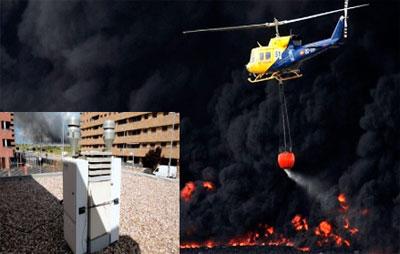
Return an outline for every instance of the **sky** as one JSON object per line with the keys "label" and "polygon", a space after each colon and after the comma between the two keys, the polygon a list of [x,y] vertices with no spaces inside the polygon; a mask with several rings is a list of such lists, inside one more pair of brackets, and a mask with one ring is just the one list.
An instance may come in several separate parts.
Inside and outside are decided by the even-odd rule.
{"label": "sky", "polygon": [[[349,37],[344,46],[329,51],[301,65],[303,77],[285,84],[296,164],[294,170],[300,175],[313,179],[323,187],[317,200],[277,167],[276,157],[279,150],[281,133],[277,88],[275,80],[252,86],[248,83],[244,66],[249,59],[250,50],[259,42],[264,45],[274,36],[275,30],[263,30],[185,35],[181,31],[199,28],[270,22],[275,18],[290,19],[343,7],[343,1],[165,1],[1,1],[1,35],[0,110],[9,111],[181,111],[181,186],[190,181],[199,182],[207,180],[215,183],[217,191],[209,193],[199,187],[190,203],[181,203],[181,236],[183,240],[216,238],[223,239],[253,229],[259,223],[274,224],[282,228],[295,212],[301,212],[315,221],[332,206],[338,192],[346,192],[355,210],[369,207],[371,216],[368,220],[351,218],[367,235],[358,242],[362,247],[386,246],[388,253],[399,250],[395,240],[400,231],[400,190],[399,161],[400,139],[398,129],[400,122],[399,102],[400,68],[400,10],[398,1],[350,1],[350,6],[370,2],[370,7],[349,12]],[[330,37],[340,14],[291,25],[280,29],[281,34],[300,34],[304,43]]]}

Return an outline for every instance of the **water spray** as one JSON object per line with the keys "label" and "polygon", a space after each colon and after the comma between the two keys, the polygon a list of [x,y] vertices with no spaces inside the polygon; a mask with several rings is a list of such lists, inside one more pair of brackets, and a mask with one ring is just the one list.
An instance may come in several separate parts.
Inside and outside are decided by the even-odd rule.
{"label": "water spray", "polygon": [[284,169],[284,171],[290,179],[291,179],[304,189],[312,196],[318,198],[324,191],[323,185],[317,180],[308,176],[303,175],[297,172],[293,172],[292,170]]}

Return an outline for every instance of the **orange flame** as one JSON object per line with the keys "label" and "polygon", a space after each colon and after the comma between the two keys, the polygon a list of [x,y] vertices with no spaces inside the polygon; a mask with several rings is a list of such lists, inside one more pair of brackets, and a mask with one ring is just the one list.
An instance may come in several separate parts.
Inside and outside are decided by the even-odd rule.
{"label": "orange flame", "polygon": [[295,215],[292,220],[291,223],[292,221],[293,226],[297,232],[298,231],[304,230],[307,231],[308,229],[308,227],[307,220],[300,215]]}
{"label": "orange flame", "polygon": [[271,235],[274,233],[274,228],[272,227],[266,226],[266,230],[265,234],[266,236]]}
{"label": "orange flame", "polygon": [[349,209],[349,205],[347,203],[346,196],[342,193],[338,195],[338,200],[340,205],[344,212],[345,212]]}
{"label": "orange flame", "polygon": [[342,192],[340,195],[339,193],[338,199],[339,203],[346,203],[346,198],[344,194]]}
{"label": "orange flame", "polygon": [[332,227],[330,223],[327,221],[321,221],[319,225],[315,230],[315,234],[318,235],[322,235],[326,237],[329,236],[332,231]]}
{"label": "orange flame", "polygon": [[184,185],[186,186],[181,190],[181,197],[184,201],[188,202],[191,198],[192,197],[192,193],[195,191],[196,187],[194,182],[188,182]]}
{"label": "orange flame", "polygon": [[208,181],[206,181],[202,183],[203,187],[210,191],[215,189],[215,187],[213,183]]}
{"label": "orange flame", "polygon": [[[350,222],[347,216],[347,212],[349,208],[349,205],[347,204],[347,200],[345,195],[342,193],[338,195],[338,200],[343,212],[345,213],[344,217],[344,221],[343,228],[350,232],[351,235],[357,234],[359,230],[355,227],[350,228]],[[361,213],[365,216],[368,210],[368,209],[364,209]],[[350,244],[349,241],[345,240],[344,239],[344,243],[345,245]]]}
{"label": "orange flame", "polygon": [[210,240],[208,240],[208,242],[207,240],[205,244],[207,248],[213,248],[217,245],[216,244],[214,241]]}
{"label": "orange flame", "polygon": [[350,234],[353,235],[357,233],[358,233],[359,230],[358,229],[354,227],[354,228],[349,229]]}
{"label": "orange flame", "polygon": [[243,236],[236,237],[232,239],[228,242],[228,246],[252,246],[256,245],[256,239],[259,238],[259,234],[257,233],[249,232]]}
{"label": "orange flame", "polygon": [[306,247],[297,247],[297,250],[304,252],[309,252],[310,251],[310,247],[304,246]]}
{"label": "orange flame", "polygon": [[199,248],[203,246],[199,243],[193,242],[189,243],[185,243],[180,245],[181,250],[182,249],[186,249],[191,248],[189,249],[195,248]]}
{"label": "orange flame", "polygon": [[347,229],[349,228],[350,224],[348,218],[345,218],[344,221],[344,228]]}

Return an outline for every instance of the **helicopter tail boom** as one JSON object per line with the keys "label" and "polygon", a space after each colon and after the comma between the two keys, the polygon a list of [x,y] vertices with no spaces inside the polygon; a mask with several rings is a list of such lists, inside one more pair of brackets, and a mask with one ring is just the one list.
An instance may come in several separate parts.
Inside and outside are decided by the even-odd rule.
{"label": "helicopter tail boom", "polygon": [[330,39],[331,39],[332,43],[334,44],[339,41],[342,37],[342,36],[345,37],[345,17],[343,16],[342,15],[339,19],[333,32]]}

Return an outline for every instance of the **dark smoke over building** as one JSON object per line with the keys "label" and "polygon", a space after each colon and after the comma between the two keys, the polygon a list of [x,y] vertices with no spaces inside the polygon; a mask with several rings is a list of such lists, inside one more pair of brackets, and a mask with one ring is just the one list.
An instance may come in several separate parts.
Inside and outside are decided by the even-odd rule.
{"label": "dark smoke over building", "polygon": [[[274,30],[182,36],[181,31],[194,28],[266,22],[274,18],[287,19],[342,7],[343,1],[178,2],[88,1],[1,1],[1,71],[0,108],[16,110],[137,111],[180,111],[182,119],[181,131],[182,185],[192,180],[197,186],[189,202],[181,200],[181,241],[226,240],[255,229],[261,223],[272,225],[290,237],[288,225],[296,213],[307,217],[310,225],[315,225],[323,218],[338,220],[338,215],[330,213],[337,205],[337,194],[345,193],[350,204],[349,219],[359,230],[358,236],[353,239],[355,247],[390,253],[398,252],[400,196],[399,157],[399,120],[400,26],[398,1],[369,1],[370,7],[350,14],[349,37],[347,44],[321,55],[302,66],[303,78],[286,83],[286,90],[296,161],[294,172],[315,184],[309,191],[287,176],[276,164],[276,157],[281,144],[278,95],[275,81],[258,86],[249,86],[242,66],[248,61],[249,51],[258,41],[264,45],[266,39],[274,35]],[[338,16],[333,16],[290,26],[294,33],[301,35],[304,43],[330,36]],[[216,185],[212,191],[202,185],[205,180]],[[350,0],[351,6],[367,2]],[[366,216],[357,214],[361,208],[368,212]],[[289,27],[284,27],[280,33],[289,34]]]}
{"label": "dark smoke over building", "polygon": [[65,129],[66,119],[73,114],[77,114],[79,113],[56,112],[15,112],[14,114],[15,118],[16,136],[18,143],[62,143],[63,127],[63,123]]}

